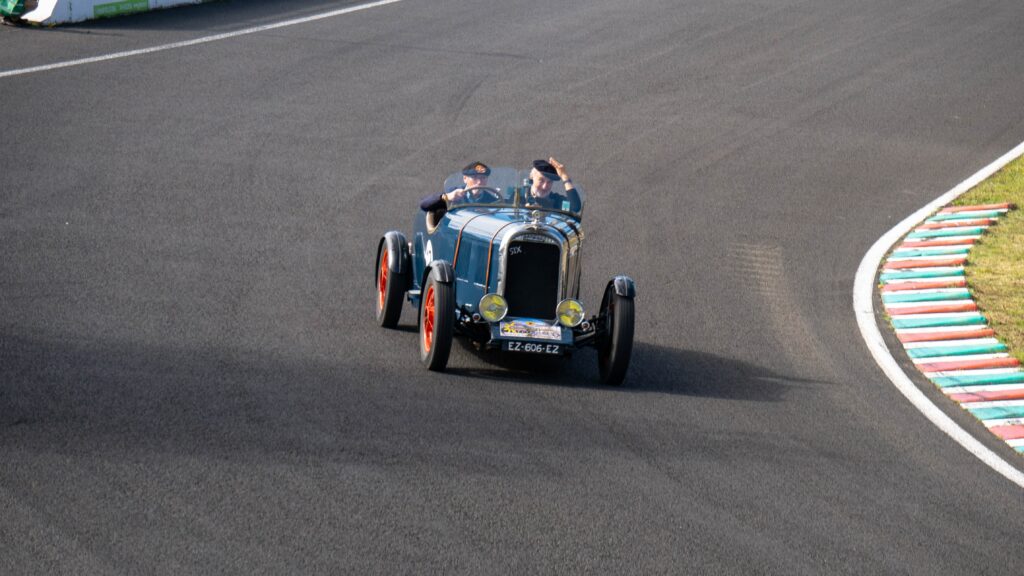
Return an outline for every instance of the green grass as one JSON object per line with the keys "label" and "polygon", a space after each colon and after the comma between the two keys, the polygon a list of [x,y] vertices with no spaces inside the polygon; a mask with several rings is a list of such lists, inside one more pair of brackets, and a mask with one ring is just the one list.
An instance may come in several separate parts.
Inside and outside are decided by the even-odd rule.
{"label": "green grass", "polygon": [[999,219],[998,225],[991,227],[971,251],[965,273],[972,294],[998,336],[1008,345],[1013,355],[1024,362],[1024,158],[1019,158],[952,203],[958,206],[1009,202],[1018,207]]}

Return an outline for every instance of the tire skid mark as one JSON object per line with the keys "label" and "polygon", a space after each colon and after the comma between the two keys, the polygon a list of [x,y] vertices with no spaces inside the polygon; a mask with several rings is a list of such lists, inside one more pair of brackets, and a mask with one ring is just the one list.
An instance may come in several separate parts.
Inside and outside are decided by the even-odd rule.
{"label": "tire skid mark", "polygon": [[833,372],[821,374],[822,366],[833,366],[828,356],[818,345],[819,340],[814,333],[814,323],[807,318],[807,310],[794,298],[784,266],[784,254],[781,246],[766,243],[733,241],[726,248],[730,279],[746,293],[756,296],[772,326],[772,333],[780,335],[778,344],[793,364],[806,377],[821,380],[836,378]]}

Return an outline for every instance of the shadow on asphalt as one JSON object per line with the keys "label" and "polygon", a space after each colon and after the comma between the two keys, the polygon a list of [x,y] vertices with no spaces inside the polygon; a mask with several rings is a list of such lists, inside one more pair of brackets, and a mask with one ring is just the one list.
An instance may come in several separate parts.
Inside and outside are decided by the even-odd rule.
{"label": "shadow on asphalt", "polygon": [[456,376],[600,389],[612,392],[633,393],[654,392],[706,397],[774,402],[781,400],[786,387],[819,384],[785,375],[781,375],[752,364],[711,354],[677,349],[640,342],[635,343],[629,371],[623,385],[616,387],[600,385],[597,367],[596,351],[589,349],[579,350],[570,358],[550,358],[528,355],[507,354],[496,351],[476,351],[466,339],[458,338],[455,344],[490,366],[467,368],[450,365],[446,373]]}
{"label": "shadow on asphalt", "polygon": [[[584,350],[565,360],[475,352],[478,361],[456,349],[448,373],[425,376],[419,385],[410,385],[409,373],[419,373],[418,361],[385,364],[376,357],[338,357],[337,361],[289,357],[268,351],[243,351],[209,347],[193,349],[43,333],[0,327],[0,445],[18,449],[73,450],[72,446],[113,449],[143,446],[157,450],[272,451],[279,454],[338,453],[338,442],[375,443],[383,436],[415,437],[439,433],[435,416],[459,422],[488,422],[494,409],[530,395],[529,385],[587,389],[603,394],[661,393],[763,402],[782,401],[787,390],[802,383],[745,362],[638,342],[626,383],[619,388],[598,385],[595,351]],[[497,405],[487,400],[495,381],[509,390]],[[473,350],[462,338],[456,346]]]}

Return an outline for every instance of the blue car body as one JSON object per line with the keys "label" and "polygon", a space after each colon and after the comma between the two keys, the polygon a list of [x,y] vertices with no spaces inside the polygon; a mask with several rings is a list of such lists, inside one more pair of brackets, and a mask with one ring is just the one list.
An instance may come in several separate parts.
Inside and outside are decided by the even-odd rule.
{"label": "blue car body", "polygon": [[[496,169],[492,175],[487,200],[453,203],[436,213],[418,211],[413,220],[413,232],[409,239],[395,230],[384,235],[378,247],[378,268],[379,312],[385,304],[384,277],[401,278],[406,299],[420,310],[421,344],[424,319],[422,301],[429,279],[454,287],[454,304],[449,311],[455,333],[467,336],[481,348],[564,356],[583,346],[612,347],[615,341],[626,339],[626,364],[632,345],[632,300],[636,293],[632,279],[616,275],[606,286],[604,301],[591,317],[568,324],[556,311],[565,300],[579,300],[582,265],[582,192],[557,189],[555,193],[574,197],[573,211],[569,202],[562,203],[562,209],[540,208],[529,200],[530,183],[512,169]],[[487,322],[479,309],[482,298],[489,293],[503,296],[508,311],[499,321]],[[621,299],[629,299],[628,334],[612,337],[610,314]],[[458,185],[458,172],[446,180],[445,191]]]}

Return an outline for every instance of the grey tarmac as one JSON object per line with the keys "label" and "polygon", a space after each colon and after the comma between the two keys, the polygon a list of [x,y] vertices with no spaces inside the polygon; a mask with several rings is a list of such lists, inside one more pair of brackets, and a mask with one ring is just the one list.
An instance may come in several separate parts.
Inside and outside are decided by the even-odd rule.
{"label": "grey tarmac", "polygon": [[[896,223],[1024,139],[1024,10],[1018,0],[710,1],[407,0],[387,7],[190,48],[0,80],[3,156],[0,176],[0,573],[381,573],[1020,574],[1024,510],[1021,491],[935,429],[883,376],[861,341],[851,306],[853,276],[867,248]],[[410,230],[418,200],[468,160],[517,165],[550,155],[563,160],[587,191],[584,302],[595,306],[607,277],[629,273],[638,283],[636,348],[625,387],[601,388],[592,352],[540,370],[456,344],[446,374],[427,373],[418,363],[415,316],[408,307],[397,331],[375,328],[371,282],[377,238],[388,229]],[[342,7],[346,2],[236,0],[49,30],[0,27],[0,70],[184,40]],[[1019,468],[1021,459],[949,403],[949,414]]]}

